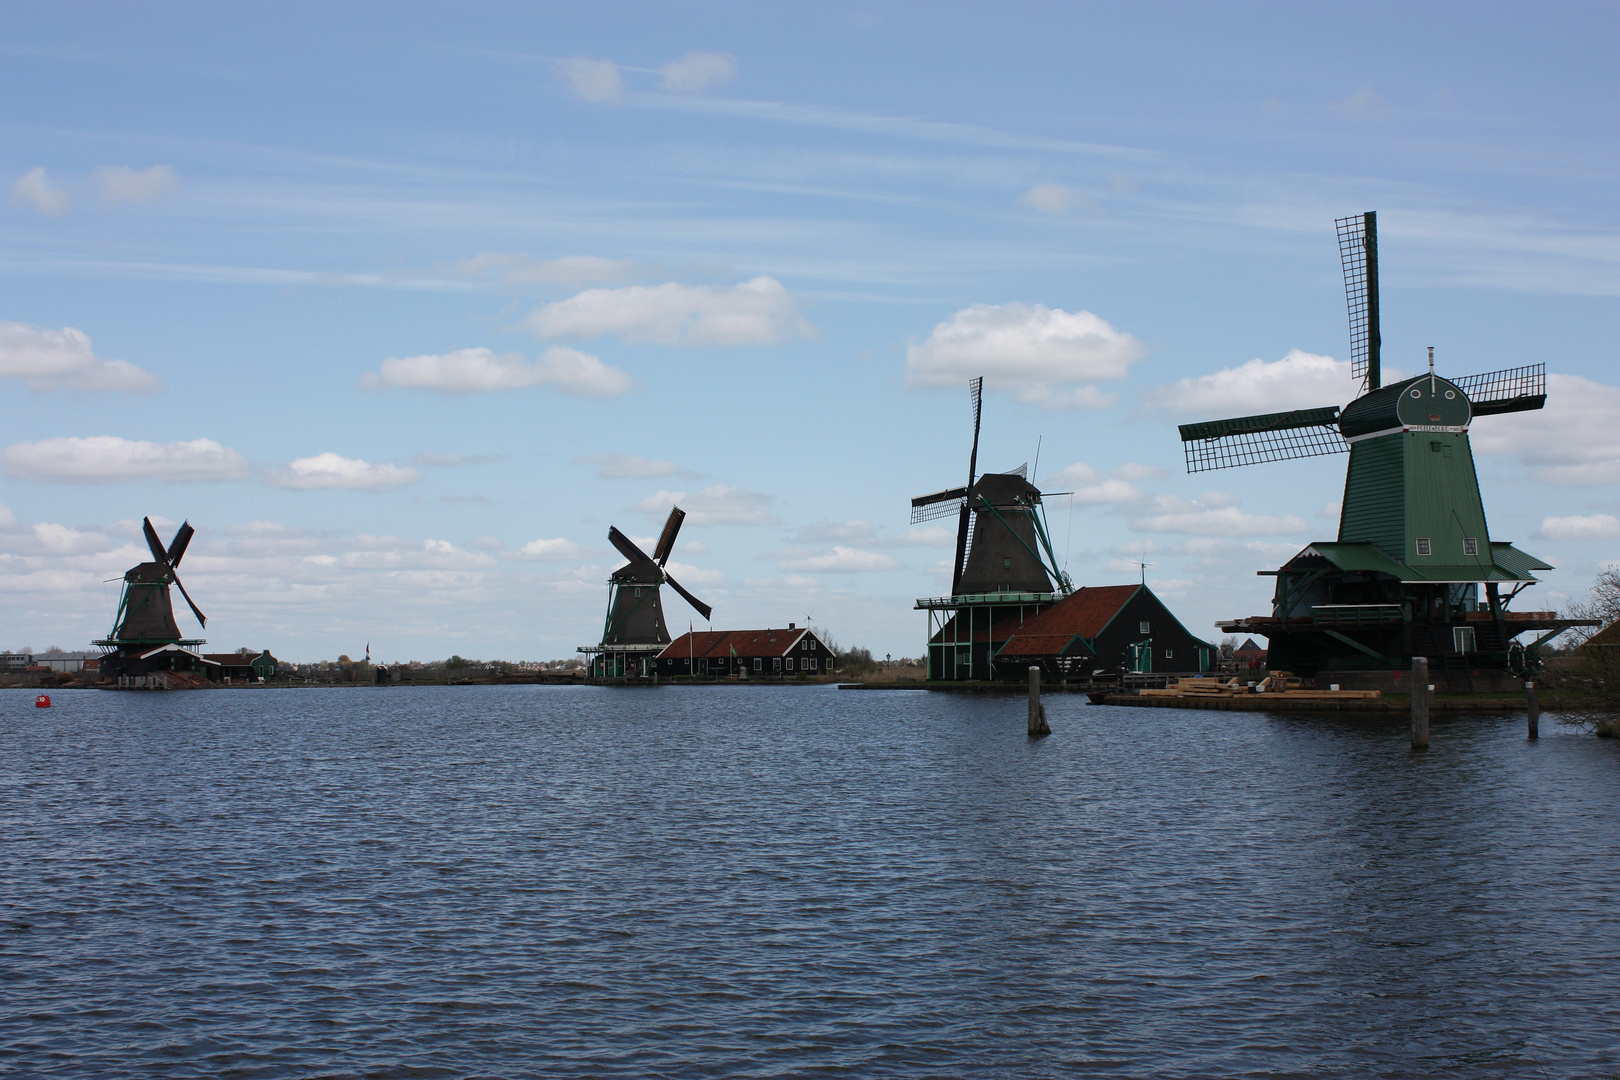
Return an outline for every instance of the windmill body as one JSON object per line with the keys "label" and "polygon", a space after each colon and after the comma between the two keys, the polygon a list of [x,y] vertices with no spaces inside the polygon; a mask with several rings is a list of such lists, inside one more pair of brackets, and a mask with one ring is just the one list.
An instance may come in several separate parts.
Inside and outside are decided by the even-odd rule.
{"label": "windmill body", "polygon": [[187,522],[182,524],[168,548],[163,547],[149,518],[143,520],[143,533],[154,558],[140,564],[125,572],[119,605],[113,628],[105,639],[95,642],[103,651],[101,673],[112,678],[163,671],[202,671],[207,665],[196,649],[205,639],[183,637],[173,609],[170,587],[178,588],[200,625],[206,626],[206,620],[181,583],[177,569],[195,531]]}
{"label": "windmill body", "polygon": [[973,425],[968,484],[912,499],[912,524],[954,515],[958,521],[951,596],[917,599],[915,608],[929,612],[929,680],[993,679],[995,653],[1028,620],[1073,590],[1068,578],[1057,566],[1045,527],[1041,491],[1026,478],[1023,467],[1009,472],[975,475],[982,402],[982,377],[970,382]]}
{"label": "windmill body", "polygon": [[666,584],[681,596],[707,621],[713,610],[674,580],[666,568],[686,513],[676,506],[667,518],[653,554],[649,556],[616,527],[610,527],[608,540],[628,561],[610,575],[607,612],[600,644],[580,647],[577,651],[590,656],[592,679],[652,678],[655,658],[671,641],[662,606],[661,589]]}
{"label": "windmill body", "polygon": [[[1339,453],[1349,453],[1337,540],[1314,542],[1277,570],[1260,572],[1277,578],[1271,615],[1219,622],[1224,631],[1270,637],[1269,667],[1349,685],[1386,684],[1416,656],[1426,657],[1439,678],[1473,690],[1535,666],[1535,647],[1574,624],[1549,612],[1510,612],[1510,601],[1551,565],[1490,537],[1468,435],[1478,417],[1541,408],[1545,401],[1545,365],[1538,364],[1452,380],[1434,374],[1431,348],[1429,373],[1382,386],[1378,318],[1376,216],[1370,213],[1338,222],[1351,316],[1352,372],[1365,391],[1344,407],[1326,406],[1186,425],[1180,428],[1189,472]],[[1529,631],[1542,635],[1529,643],[1516,640]]]}

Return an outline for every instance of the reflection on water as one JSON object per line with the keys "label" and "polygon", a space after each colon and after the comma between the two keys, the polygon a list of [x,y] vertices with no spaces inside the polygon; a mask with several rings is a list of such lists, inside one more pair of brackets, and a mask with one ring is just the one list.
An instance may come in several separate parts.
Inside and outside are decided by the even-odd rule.
{"label": "reflection on water", "polygon": [[955,1076],[1611,1076],[1620,1066],[1620,747],[1544,723],[1539,744],[1523,739],[1523,717],[1436,721],[1430,752],[1410,754],[1403,722],[1100,708],[1063,695],[1047,699],[1054,737],[1028,742],[1022,700],[775,687],[641,690],[522,687],[62,694],[48,713],[18,692],[0,698],[0,1071],[81,1076]]}

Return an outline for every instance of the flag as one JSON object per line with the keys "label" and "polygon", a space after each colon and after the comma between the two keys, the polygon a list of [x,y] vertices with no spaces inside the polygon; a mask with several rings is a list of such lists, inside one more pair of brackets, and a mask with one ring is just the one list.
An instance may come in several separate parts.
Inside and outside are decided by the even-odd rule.
{"label": "flag", "polygon": [[369,640],[365,646],[366,660],[369,664],[370,660],[370,653]]}

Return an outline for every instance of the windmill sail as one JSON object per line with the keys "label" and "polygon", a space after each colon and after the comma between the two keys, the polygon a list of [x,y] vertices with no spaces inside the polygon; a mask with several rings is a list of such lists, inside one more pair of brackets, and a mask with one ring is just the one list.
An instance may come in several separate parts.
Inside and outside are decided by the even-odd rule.
{"label": "windmill sail", "polygon": [[1192,473],[1269,462],[1349,452],[1349,445],[1336,427],[1340,410],[1338,406],[1316,408],[1183,425],[1178,428],[1183,442],[1187,472]]}
{"label": "windmill sail", "polygon": [[1381,382],[1378,267],[1376,228],[1376,212],[1336,220],[1349,312],[1352,376],[1368,391],[1379,389]]}
{"label": "windmill sail", "polygon": [[967,490],[961,486],[914,498],[911,503],[912,508],[910,522],[914,524],[956,514],[963,508]]}
{"label": "windmill sail", "polygon": [[1546,398],[1545,363],[1530,365],[1474,375],[1452,381],[1469,398],[1474,416],[1497,414],[1540,409],[1544,406]]}

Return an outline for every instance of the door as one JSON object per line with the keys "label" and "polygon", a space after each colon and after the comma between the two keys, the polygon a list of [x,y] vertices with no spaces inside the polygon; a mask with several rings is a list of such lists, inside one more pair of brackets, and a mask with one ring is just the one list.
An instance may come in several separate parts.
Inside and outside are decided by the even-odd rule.
{"label": "door", "polygon": [[1135,673],[1152,673],[1152,640],[1148,640],[1130,644],[1130,670]]}

